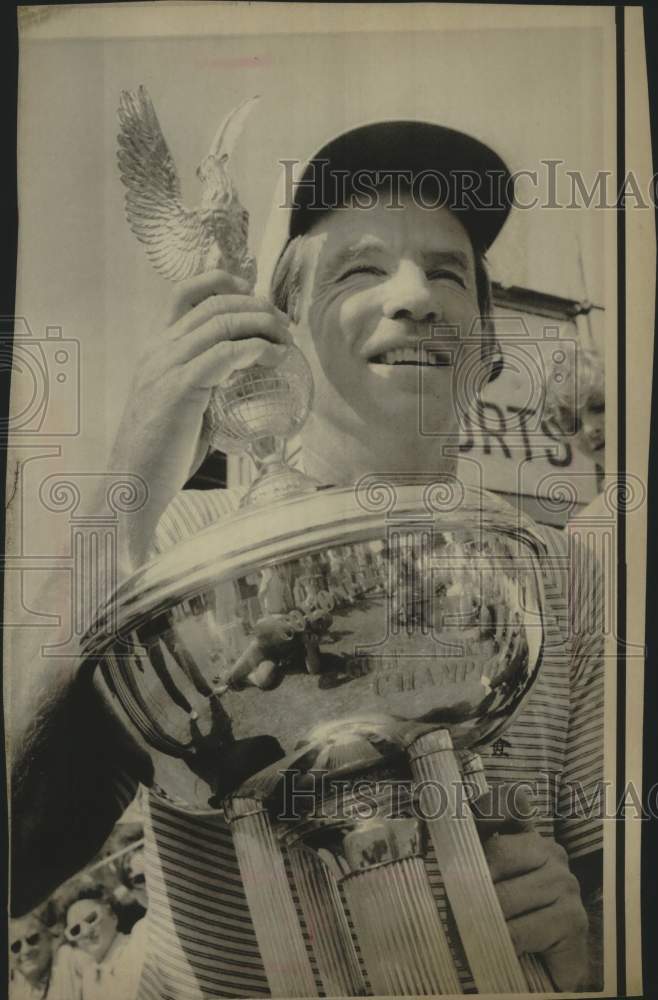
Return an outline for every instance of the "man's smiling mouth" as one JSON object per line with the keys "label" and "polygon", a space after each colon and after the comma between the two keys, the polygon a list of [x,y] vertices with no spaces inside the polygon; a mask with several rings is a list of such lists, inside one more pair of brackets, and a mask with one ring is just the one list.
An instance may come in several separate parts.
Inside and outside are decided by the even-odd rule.
{"label": "man's smiling mouth", "polygon": [[374,364],[433,367],[446,367],[450,365],[452,360],[447,352],[439,350],[427,350],[421,347],[403,347],[392,349],[369,359],[369,363]]}

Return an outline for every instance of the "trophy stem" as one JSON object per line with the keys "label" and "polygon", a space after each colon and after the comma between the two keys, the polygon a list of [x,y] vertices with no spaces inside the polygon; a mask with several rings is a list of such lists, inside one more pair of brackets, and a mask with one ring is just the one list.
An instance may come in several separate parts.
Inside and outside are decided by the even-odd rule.
{"label": "trophy stem", "polygon": [[232,828],[234,843],[244,887],[271,992],[274,997],[318,997],[318,992],[289,884],[282,852],[263,804],[259,800],[234,797],[226,805],[226,813]]}
{"label": "trophy stem", "polygon": [[422,830],[417,819],[376,817],[368,820],[355,819],[348,832],[340,831],[329,847],[338,872],[369,982],[375,995],[431,995],[460,993],[459,980],[439,913],[429,883],[422,856]]}
{"label": "trophy stem", "polygon": [[346,878],[343,884],[347,902],[354,924],[370,982],[376,995],[427,995],[456,994],[460,992],[459,980],[421,858],[407,858],[354,873]]}
{"label": "trophy stem", "polygon": [[[555,992],[555,987],[548,972],[539,956],[532,954],[524,954],[519,957],[521,967],[526,979],[529,992],[548,993]],[[478,754],[466,751],[460,754],[462,776],[471,789],[470,797],[475,800],[488,792],[489,788],[481,758]]]}
{"label": "trophy stem", "polygon": [[365,995],[366,991],[349,927],[335,880],[315,853],[303,847],[294,847],[288,852],[296,887],[313,946],[314,953],[326,994],[330,997]]}
{"label": "trophy stem", "polygon": [[265,506],[287,497],[312,492],[318,489],[320,484],[300,471],[291,467],[282,461],[273,461],[261,466],[257,475],[239,504],[241,508]]}
{"label": "trophy stem", "polygon": [[502,912],[470,807],[459,794],[462,778],[448,730],[438,730],[417,738],[408,750],[414,780],[423,786],[424,800],[423,811],[449,900],[478,992],[490,993],[527,992],[528,988]]}
{"label": "trophy stem", "polygon": [[319,488],[321,484],[304,473],[288,464],[286,458],[286,443],[284,439],[269,435],[251,442],[247,449],[257,471],[256,476],[240,503],[241,508],[255,507],[267,505],[290,496],[313,492]]}

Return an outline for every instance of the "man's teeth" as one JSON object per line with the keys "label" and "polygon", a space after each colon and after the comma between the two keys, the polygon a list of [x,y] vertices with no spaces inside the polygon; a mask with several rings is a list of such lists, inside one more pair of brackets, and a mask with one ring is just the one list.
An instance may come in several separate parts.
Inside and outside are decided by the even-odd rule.
{"label": "man's teeth", "polygon": [[399,364],[428,365],[436,365],[438,359],[430,354],[422,348],[418,347],[403,347],[389,350],[378,356],[372,359],[374,363],[394,365]]}

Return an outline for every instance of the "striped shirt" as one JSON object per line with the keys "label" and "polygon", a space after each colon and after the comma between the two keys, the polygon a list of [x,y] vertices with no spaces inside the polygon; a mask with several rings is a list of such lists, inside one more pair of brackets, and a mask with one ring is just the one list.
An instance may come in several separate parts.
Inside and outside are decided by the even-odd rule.
{"label": "striped shirt", "polygon": [[[488,782],[527,782],[537,807],[536,829],[562,843],[572,860],[602,848],[602,824],[595,804],[602,787],[603,711],[602,579],[590,551],[576,536],[538,525],[549,552],[542,564],[546,603],[544,656],[539,676],[518,717],[482,756]],[[146,919],[148,939],[138,1000],[208,1000],[218,998],[269,996],[269,991],[241,879],[230,830],[222,815],[200,817],[183,812],[150,793],[146,795],[145,854],[149,907]],[[158,526],[151,554],[156,555],[234,511],[239,497],[233,490],[185,491],[174,498]],[[464,957],[453,932],[438,867],[431,850],[425,861],[430,883],[446,928],[465,993],[473,989]],[[124,776],[116,789],[125,804],[136,789]]]}

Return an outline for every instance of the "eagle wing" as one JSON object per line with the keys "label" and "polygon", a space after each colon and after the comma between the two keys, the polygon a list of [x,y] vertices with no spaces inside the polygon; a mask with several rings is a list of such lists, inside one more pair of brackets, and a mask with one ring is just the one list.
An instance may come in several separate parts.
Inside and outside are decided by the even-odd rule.
{"label": "eagle wing", "polygon": [[210,155],[222,156],[227,159],[231,157],[244,127],[245,123],[253,108],[260,99],[258,95],[245,100],[228,114],[221,124],[211,146]]}
{"label": "eagle wing", "polygon": [[214,239],[212,229],[203,222],[198,211],[189,209],[182,203],[179,177],[150,98],[144,86],[140,86],[137,91],[122,91],[118,112],[120,124],[117,155],[121,178],[127,189],[125,203],[128,222],[134,234],[145,246],[149,259],[158,272],[168,279],[179,280],[202,272]]}

